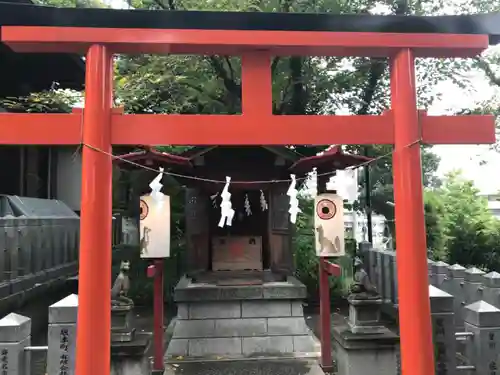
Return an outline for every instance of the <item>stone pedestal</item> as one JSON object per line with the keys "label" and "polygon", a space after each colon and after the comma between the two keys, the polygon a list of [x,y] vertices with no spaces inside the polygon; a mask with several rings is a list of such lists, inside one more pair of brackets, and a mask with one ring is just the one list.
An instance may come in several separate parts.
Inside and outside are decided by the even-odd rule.
{"label": "stone pedestal", "polygon": [[334,321],[333,335],[334,337],[334,349],[335,361],[337,365],[337,373],[343,375],[358,375],[362,374],[379,375],[398,375],[399,337],[387,329],[384,333],[368,334],[356,334],[352,333],[347,325],[340,322],[338,326]]}
{"label": "stone pedestal", "polygon": [[398,375],[399,337],[380,323],[380,312],[382,299],[377,296],[366,296],[358,294],[352,294],[348,300],[350,305],[348,322],[339,315],[334,315],[333,328],[335,361],[337,365],[337,373],[343,375],[357,375],[361,374],[380,375]]}
{"label": "stone pedestal", "polygon": [[366,334],[379,333],[383,333],[387,330],[384,326],[380,324],[381,310],[381,306],[383,301],[380,297],[360,298],[356,295],[352,295],[348,298],[349,304],[349,314],[348,325],[351,332],[355,334],[362,333]]}
{"label": "stone pedestal", "polygon": [[135,329],[133,326],[133,305],[115,305],[111,307],[111,342],[130,342],[134,339]]}
{"label": "stone pedestal", "polygon": [[319,346],[306,324],[303,313],[302,302],[306,295],[306,287],[293,277],[288,277],[286,281],[278,282],[263,282],[258,285],[218,285],[214,283],[193,283],[190,278],[184,277],[175,288],[175,298],[179,309],[172,337],[167,346],[167,358],[180,356],[195,358],[240,358],[260,356],[271,357],[288,355],[301,356],[318,356]]}
{"label": "stone pedestal", "polygon": [[111,342],[111,375],[151,375],[151,367],[150,360],[147,355],[148,350],[151,342],[151,335],[144,333],[138,333],[133,335],[133,339],[129,341],[115,342]]}

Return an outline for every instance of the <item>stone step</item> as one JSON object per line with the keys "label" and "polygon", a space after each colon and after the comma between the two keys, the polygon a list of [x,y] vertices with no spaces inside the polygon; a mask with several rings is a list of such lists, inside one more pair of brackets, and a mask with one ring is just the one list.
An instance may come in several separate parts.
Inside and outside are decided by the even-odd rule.
{"label": "stone step", "polygon": [[165,375],[176,375],[180,373],[187,375],[206,375],[210,374],[229,375],[253,375],[257,374],[262,375],[266,374],[279,375],[324,375],[324,373],[315,360],[306,360],[294,359],[292,360],[261,360],[235,361],[229,362],[223,361],[214,362],[181,363],[175,365],[166,365]]}
{"label": "stone step", "polygon": [[177,339],[208,338],[252,337],[281,336],[307,335],[311,333],[303,317],[282,317],[278,318],[247,318],[225,319],[178,320],[174,328],[173,338]]}
{"label": "stone step", "polygon": [[201,357],[203,358],[217,356],[243,357],[262,356],[281,356],[284,354],[292,354],[296,355],[300,353],[306,354],[319,353],[319,342],[312,335],[308,335],[251,337],[200,338],[194,339],[179,339],[173,338],[170,342],[166,354],[167,358],[180,356],[185,357]]}
{"label": "stone step", "polygon": [[257,318],[280,317],[291,317],[289,316],[299,317],[303,316],[303,309],[301,301],[282,300],[280,301],[261,300],[259,301],[233,301],[211,302],[202,302],[178,303],[178,319],[209,319],[242,318]]}

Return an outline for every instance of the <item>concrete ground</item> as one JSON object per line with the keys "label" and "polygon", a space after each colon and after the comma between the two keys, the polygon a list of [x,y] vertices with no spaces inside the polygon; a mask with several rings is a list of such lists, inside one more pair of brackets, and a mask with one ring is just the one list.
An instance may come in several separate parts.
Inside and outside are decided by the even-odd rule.
{"label": "concrete ground", "polygon": [[326,375],[319,366],[316,360],[286,359],[280,359],[278,360],[250,360],[228,361],[198,362],[176,364],[167,365],[164,375]]}

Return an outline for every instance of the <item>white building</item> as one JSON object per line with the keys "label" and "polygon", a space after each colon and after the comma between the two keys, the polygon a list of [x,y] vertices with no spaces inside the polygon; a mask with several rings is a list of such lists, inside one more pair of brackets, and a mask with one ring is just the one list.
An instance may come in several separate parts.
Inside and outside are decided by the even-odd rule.
{"label": "white building", "polygon": [[[344,219],[346,231],[346,236],[349,237],[354,238],[358,243],[362,241],[368,241],[367,220],[366,215],[357,212],[349,211],[344,211]],[[391,248],[391,239],[385,236],[386,218],[382,215],[376,214],[372,214],[372,224],[373,246],[380,249]]]}
{"label": "white building", "polygon": [[480,195],[488,200],[488,207],[491,213],[498,219],[500,219],[500,193],[496,192],[497,193],[481,193]]}

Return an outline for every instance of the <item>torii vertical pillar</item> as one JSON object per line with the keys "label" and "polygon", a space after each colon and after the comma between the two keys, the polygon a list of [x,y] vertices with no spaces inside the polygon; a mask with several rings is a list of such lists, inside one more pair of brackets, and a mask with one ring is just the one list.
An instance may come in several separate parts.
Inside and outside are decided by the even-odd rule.
{"label": "torii vertical pillar", "polygon": [[416,103],[415,70],[413,52],[409,49],[402,49],[391,60],[391,101],[394,120],[395,144],[393,162],[396,228],[399,310],[401,345],[402,375],[431,375],[435,373],[434,364],[433,345],[428,286],[426,238],[424,215],[422,174],[420,144],[421,134]]}
{"label": "torii vertical pillar", "polygon": [[[79,303],[77,335],[76,375],[104,375],[110,373],[110,337],[111,313],[110,309],[111,271],[112,175],[111,141],[112,73],[112,56],[106,47],[101,45],[92,45],[88,50],[86,62],[86,84],[83,129],[82,183],[81,200],[79,291]],[[94,150],[92,147],[103,151]]]}

